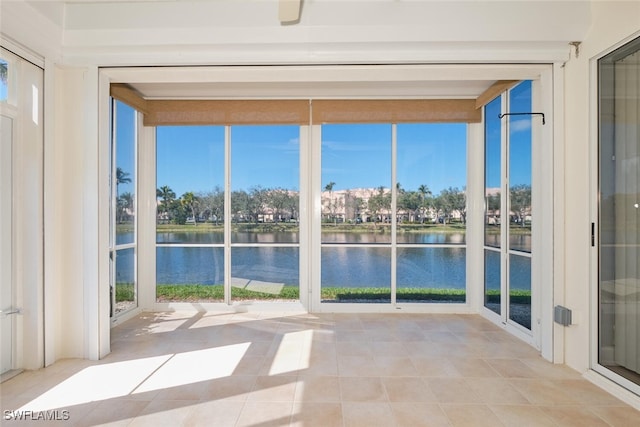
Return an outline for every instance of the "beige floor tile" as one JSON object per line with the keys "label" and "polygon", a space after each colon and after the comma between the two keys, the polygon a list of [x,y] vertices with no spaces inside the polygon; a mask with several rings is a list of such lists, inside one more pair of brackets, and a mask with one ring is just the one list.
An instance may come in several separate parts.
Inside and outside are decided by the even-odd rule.
{"label": "beige floor tile", "polygon": [[375,356],[374,359],[376,375],[390,377],[402,377],[417,376],[418,372],[409,357],[383,357]]}
{"label": "beige floor tile", "polygon": [[388,427],[394,425],[394,419],[393,414],[389,405],[385,403],[376,403],[344,402],[343,407],[344,427]]}
{"label": "beige floor tile", "polygon": [[248,401],[271,402],[293,402],[297,383],[297,377],[293,376],[258,376],[255,383],[252,392],[247,396]]}
{"label": "beige floor tile", "polygon": [[425,380],[429,387],[436,397],[439,403],[448,404],[459,404],[463,403],[468,404],[479,404],[483,402],[480,396],[470,388],[463,378],[427,378]]}
{"label": "beige floor tile", "polygon": [[369,342],[355,342],[344,341],[335,343],[336,352],[337,356],[367,356],[372,357],[373,353]]}
{"label": "beige floor tile", "polygon": [[465,382],[474,393],[480,397],[483,403],[488,404],[519,405],[527,405],[531,403],[505,379],[501,378],[465,378]]}
{"label": "beige floor tile", "polygon": [[607,427],[608,425],[604,420],[589,410],[588,408],[579,406],[550,406],[541,408],[542,411],[548,416],[560,427],[582,427],[586,426],[593,427]]}
{"label": "beige floor tile", "polygon": [[[261,426],[408,426],[481,425],[522,427],[533,426],[623,427],[640,425],[640,413],[582,378],[580,374],[562,365],[554,365],[541,358],[537,351],[479,316],[448,314],[311,314],[274,312],[217,314],[177,312],[144,314],[112,329],[112,353],[100,361],[66,359],[44,369],[28,371],[0,385],[0,409],[15,410],[44,401],[68,403],[71,418],[65,425],[91,426],[98,425]],[[94,371],[103,373],[102,386],[113,386],[113,395],[75,401],[59,391]],[[133,374],[149,371],[142,383],[122,375],[126,366],[136,366]],[[44,425],[40,422],[7,422],[6,425]],[[130,395],[133,382],[139,392]]]}
{"label": "beige floor tile", "polygon": [[174,400],[189,400],[198,401],[205,392],[207,386],[206,382],[201,382],[175,387],[171,387],[160,389],[154,398],[154,400],[165,400],[169,401]]}
{"label": "beige floor tile", "polygon": [[200,397],[201,401],[237,401],[244,402],[254,389],[257,378],[256,376],[232,376],[208,381],[207,381]]}
{"label": "beige floor tile", "polygon": [[393,402],[390,404],[396,427],[450,427],[451,425],[448,418],[439,406],[435,404],[413,403],[403,403]]}
{"label": "beige floor tile", "polygon": [[520,358],[519,360],[533,370],[536,374],[538,378],[567,379],[582,379],[581,375],[576,371],[563,365],[553,364],[544,359],[539,355],[535,355],[534,357]]}
{"label": "beige floor tile", "polygon": [[294,403],[291,421],[291,427],[343,427],[343,421],[342,405],[340,403],[320,402],[300,402]]}
{"label": "beige floor tile", "polygon": [[373,357],[367,356],[345,356],[337,355],[338,374],[341,376],[370,376],[375,373],[375,362]]}
{"label": "beige floor tile", "polygon": [[610,405],[619,406],[623,404],[621,401],[592,383],[584,379],[560,379],[551,381],[560,388],[567,390],[571,390],[572,396],[580,403],[588,405],[586,406],[595,405],[603,406]]}
{"label": "beige floor tile", "polygon": [[387,396],[382,382],[379,377],[340,377],[341,400],[344,402],[387,402]]}
{"label": "beige floor tile", "polygon": [[328,358],[311,358],[308,363],[301,362],[301,366],[297,373],[298,375],[303,377],[308,376],[338,376],[338,365],[336,357],[330,357]]}
{"label": "beige floor tile", "polygon": [[412,362],[420,376],[431,377],[458,378],[463,376],[455,367],[450,360],[442,358],[411,358]]}
{"label": "beige floor tile", "polygon": [[405,356],[413,358],[434,358],[438,357],[436,353],[437,346],[433,343],[426,340],[420,340],[418,341],[410,341],[402,342],[403,346],[405,350]]}
{"label": "beige floor tile", "polygon": [[135,417],[139,415],[142,411],[150,402],[139,400],[115,399],[98,403],[92,411],[74,423],[75,426],[118,425],[128,425]]}
{"label": "beige floor tile", "polygon": [[155,400],[147,405],[132,421],[128,426],[135,427],[172,427],[184,425],[186,420],[193,408],[199,402],[195,401]]}
{"label": "beige floor tile", "polygon": [[389,342],[373,341],[369,344],[374,357],[407,357],[407,351],[405,347],[402,343],[398,342]]}
{"label": "beige floor tile", "polygon": [[244,355],[233,371],[233,375],[258,375],[264,365],[267,358],[263,356],[248,356]]}
{"label": "beige floor tile", "polygon": [[381,378],[386,391],[389,401],[394,402],[436,402],[437,400],[435,395],[427,385],[425,381],[420,378],[408,377],[393,377],[389,378]]}
{"label": "beige floor tile", "polygon": [[640,423],[640,411],[628,406],[590,406],[590,410],[608,423],[613,427],[637,427]]}
{"label": "beige floor tile", "polygon": [[336,342],[356,342],[363,343],[370,342],[370,338],[366,334],[364,330],[360,329],[353,329],[355,330],[347,329],[335,329],[335,338]]}
{"label": "beige floor tile", "polygon": [[299,377],[295,392],[295,396],[294,400],[297,402],[341,402],[340,379],[336,376],[306,376],[304,377]]}
{"label": "beige floor tile", "polygon": [[204,402],[200,402],[192,406],[190,411],[185,418],[182,425],[184,427],[198,427],[202,426],[213,427],[226,427],[235,426],[241,411],[244,406],[244,402],[222,401],[208,401]]}
{"label": "beige floor tile", "polygon": [[280,427],[290,425],[293,406],[293,402],[247,402],[241,411],[237,422],[236,427]]}
{"label": "beige floor tile", "polygon": [[525,397],[530,403],[537,405],[564,405],[577,404],[577,400],[571,390],[567,389],[561,388],[548,379],[510,379],[509,383]]}
{"label": "beige floor tile", "polygon": [[498,377],[500,376],[497,371],[492,368],[484,359],[465,358],[454,357],[449,360],[462,376],[471,378],[478,377]]}
{"label": "beige floor tile", "polygon": [[443,410],[449,419],[453,427],[499,427],[504,425],[496,415],[486,405],[442,405]]}
{"label": "beige floor tile", "polygon": [[505,426],[512,427],[556,427],[556,423],[538,407],[529,405],[490,405],[490,409],[492,410]]}
{"label": "beige floor tile", "polygon": [[487,359],[486,362],[503,377],[508,378],[534,378],[538,377],[535,371],[521,361],[516,359]]}

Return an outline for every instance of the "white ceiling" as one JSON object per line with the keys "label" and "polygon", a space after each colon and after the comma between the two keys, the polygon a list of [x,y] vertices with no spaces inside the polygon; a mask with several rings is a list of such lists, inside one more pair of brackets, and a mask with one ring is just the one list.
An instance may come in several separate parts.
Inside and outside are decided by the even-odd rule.
{"label": "white ceiling", "polygon": [[[300,23],[282,26],[278,19],[278,0],[36,0],[12,1],[0,0],[2,32],[17,40],[25,40],[38,52],[49,51],[57,63],[69,66],[126,67],[218,67],[224,71],[169,82],[162,77],[126,80],[145,96],[151,98],[194,98],[365,97],[373,93],[379,98],[390,97],[438,98],[442,97],[475,98],[495,81],[536,77],[502,72],[498,66],[485,73],[462,75],[454,67],[437,76],[429,74],[423,66],[454,64],[538,64],[567,61],[571,52],[570,42],[582,40],[589,29],[591,5],[587,0],[548,1],[520,0],[303,0]],[[345,75],[344,68],[358,65],[371,67],[410,65],[423,72],[399,76],[392,73],[372,77],[357,70],[351,75]],[[318,76],[303,68],[292,72],[290,67],[337,66],[342,68]],[[245,67],[262,67],[249,76],[241,73]],[[236,72],[240,72],[238,79],[228,78]]]}
{"label": "white ceiling", "polygon": [[[371,82],[345,82],[283,82],[278,83],[270,82],[237,82],[233,83],[223,82],[175,83],[135,83],[130,85],[147,99],[170,99],[174,98],[189,99],[271,98],[331,98],[344,97],[346,93],[351,97],[361,98],[370,96],[373,86]],[[475,98],[486,90],[496,80],[476,80],[472,81],[448,81],[388,82],[376,85],[376,98]]]}

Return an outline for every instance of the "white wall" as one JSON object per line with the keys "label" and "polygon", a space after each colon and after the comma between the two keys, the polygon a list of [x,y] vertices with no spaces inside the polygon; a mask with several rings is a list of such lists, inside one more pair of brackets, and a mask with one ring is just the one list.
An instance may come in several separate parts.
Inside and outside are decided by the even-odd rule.
{"label": "white wall", "polygon": [[592,3],[592,25],[581,45],[578,58],[573,57],[565,66],[565,202],[565,254],[557,260],[565,263],[565,305],[572,309],[578,323],[565,329],[565,363],[583,373],[590,367],[590,327],[597,328],[597,324],[591,324],[591,281],[590,270],[585,267],[595,260],[590,257],[593,250],[590,245],[590,223],[595,220],[595,214],[592,210],[590,184],[597,171],[590,161],[590,144],[594,142],[592,110],[595,106],[591,97],[594,82],[591,70],[591,62],[613,46],[635,35],[640,36],[640,2],[603,2]]}
{"label": "white wall", "polygon": [[79,68],[56,68],[55,106],[56,118],[54,128],[55,140],[47,142],[54,145],[52,152],[53,158],[49,159],[49,166],[52,170],[53,186],[52,190],[55,194],[49,212],[52,229],[48,230],[55,243],[54,252],[47,254],[54,267],[54,277],[47,277],[46,286],[55,297],[55,305],[47,308],[54,311],[53,319],[55,323],[48,329],[55,334],[54,358],[84,357],[84,309],[78,309],[84,306],[83,260],[85,255],[85,237],[83,233],[83,198],[88,190],[84,181],[84,177],[86,166],[84,160],[85,146],[88,142],[84,130],[84,124],[86,120],[85,108],[81,101],[86,98],[86,70]]}

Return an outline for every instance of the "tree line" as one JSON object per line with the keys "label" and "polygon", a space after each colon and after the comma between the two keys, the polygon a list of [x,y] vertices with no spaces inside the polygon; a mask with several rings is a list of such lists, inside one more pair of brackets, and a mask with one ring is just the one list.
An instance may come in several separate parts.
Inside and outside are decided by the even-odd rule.
{"label": "tree line", "polygon": [[[455,215],[465,224],[467,212],[466,192],[456,187],[448,187],[435,196],[426,184],[421,185],[415,190],[405,190],[399,182],[396,187],[396,217],[399,222],[420,223],[427,221],[450,223]],[[349,190],[334,193],[335,182],[330,182],[323,188],[322,201],[322,213],[324,222],[391,222],[391,190],[382,186],[366,192]],[[299,192],[280,188],[266,188],[256,186],[249,189],[232,191],[231,200],[232,221],[236,223],[285,222],[297,222],[299,218]],[[156,189],[158,221],[176,224],[196,223],[208,221],[217,225],[224,222],[224,190],[218,186],[207,192],[186,192],[178,197],[171,187],[164,185]],[[515,185],[510,190],[511,221],[525,225],[527,215],[531,215],[531,185]],[[129,192],[118,194],[116,219],[118,223],[126,222],[134,211],[134,196]],[[495,215],[500,210],[501,197],[499,192],[486,197],[487,211]],[[116,185],[132,182],[129,174],[118,167],[116,173]]]}
{"label": "tree line", "polygon": [[[466,223],[466,193],[455,186],[444,189],[435,197],[427,185],[420,185],[417,190],[406,190],[398,183],[396,187],[396,217],[399,222],[420,223],[430,220],[435,220],[446,224],[452,221],[454,211],[458,213],[461,221]],[[389,222],[392,208],[391,191],[383,186],[370,190],[366,197],[359,196],[351,190],[343,191],[339,198],[332,192],[336,182],[330,182],[323,188],[328,196],[323,197],[324,215],[325,221],[329,222],[366,220],[368,222]]]}
{"label": "tree line", "polygon": [[[247,191],[243,190],[232,191],[231,198],[232,221],[237,223],[242,222],[256,223],[265,222],[297,222],[299,218],[299,200],[297,192],[290,191],[282,188],[264,188],[256,185]],[[165,185],[157,189],[156,194],[158,201],[157,207],[158,219],[177,224],[185,224],[189,221],[194,223],[207,221],[217,224],[222,223],[224,218],[224,190],[218,186],[208,192],[186,192],[178,198],[170,187]]]}

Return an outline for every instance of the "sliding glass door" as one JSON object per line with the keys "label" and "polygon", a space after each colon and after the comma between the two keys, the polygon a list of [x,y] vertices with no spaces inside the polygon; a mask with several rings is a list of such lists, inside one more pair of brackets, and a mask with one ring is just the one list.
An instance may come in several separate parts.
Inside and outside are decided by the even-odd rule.
{"label": "sliding glass door", "polygon": [[300,126],[279,125],[247,126],[158,126],[156,133],[156,301],[160,303],[188,302],[225,303],[241,303],[247,301],[297,301],[299,297],[299,278],[300,208],[299,204]]}
{"label": "sliding glass door", "polygon": [[484,253],[484,306],[499,316],[502,322],[512,324],[524,331],[532,331],[532,233],[534,209],[532,205],[532,104],[532,81],[523,81],[496,98],[485,107],[485,196]]}
{"label": "sliding glass door", "polygon": [[637,389],[640,384],[640,39],[637,39],[598,60],[599,84],[599,130],[598,235],[598,297],[599,303],[598,364],[617,375]]}
{"label": "sliding glass door", "polygon": [[111,172],[110,184],[112,195],[111,217],[110,272],[111,316],[115,317],[138,306],[137,271],[137,179],[138,173],[137,160],[138,136],[137,111],[128,105],[112,99]]}
{"label": "sliding glass door", "polygon": [[466,299],[466,166],[467,125],[463,123],[444,124],[407,123],[403,124],[327,124],[321,126],[321,263],[320,303],[464,303]]}

